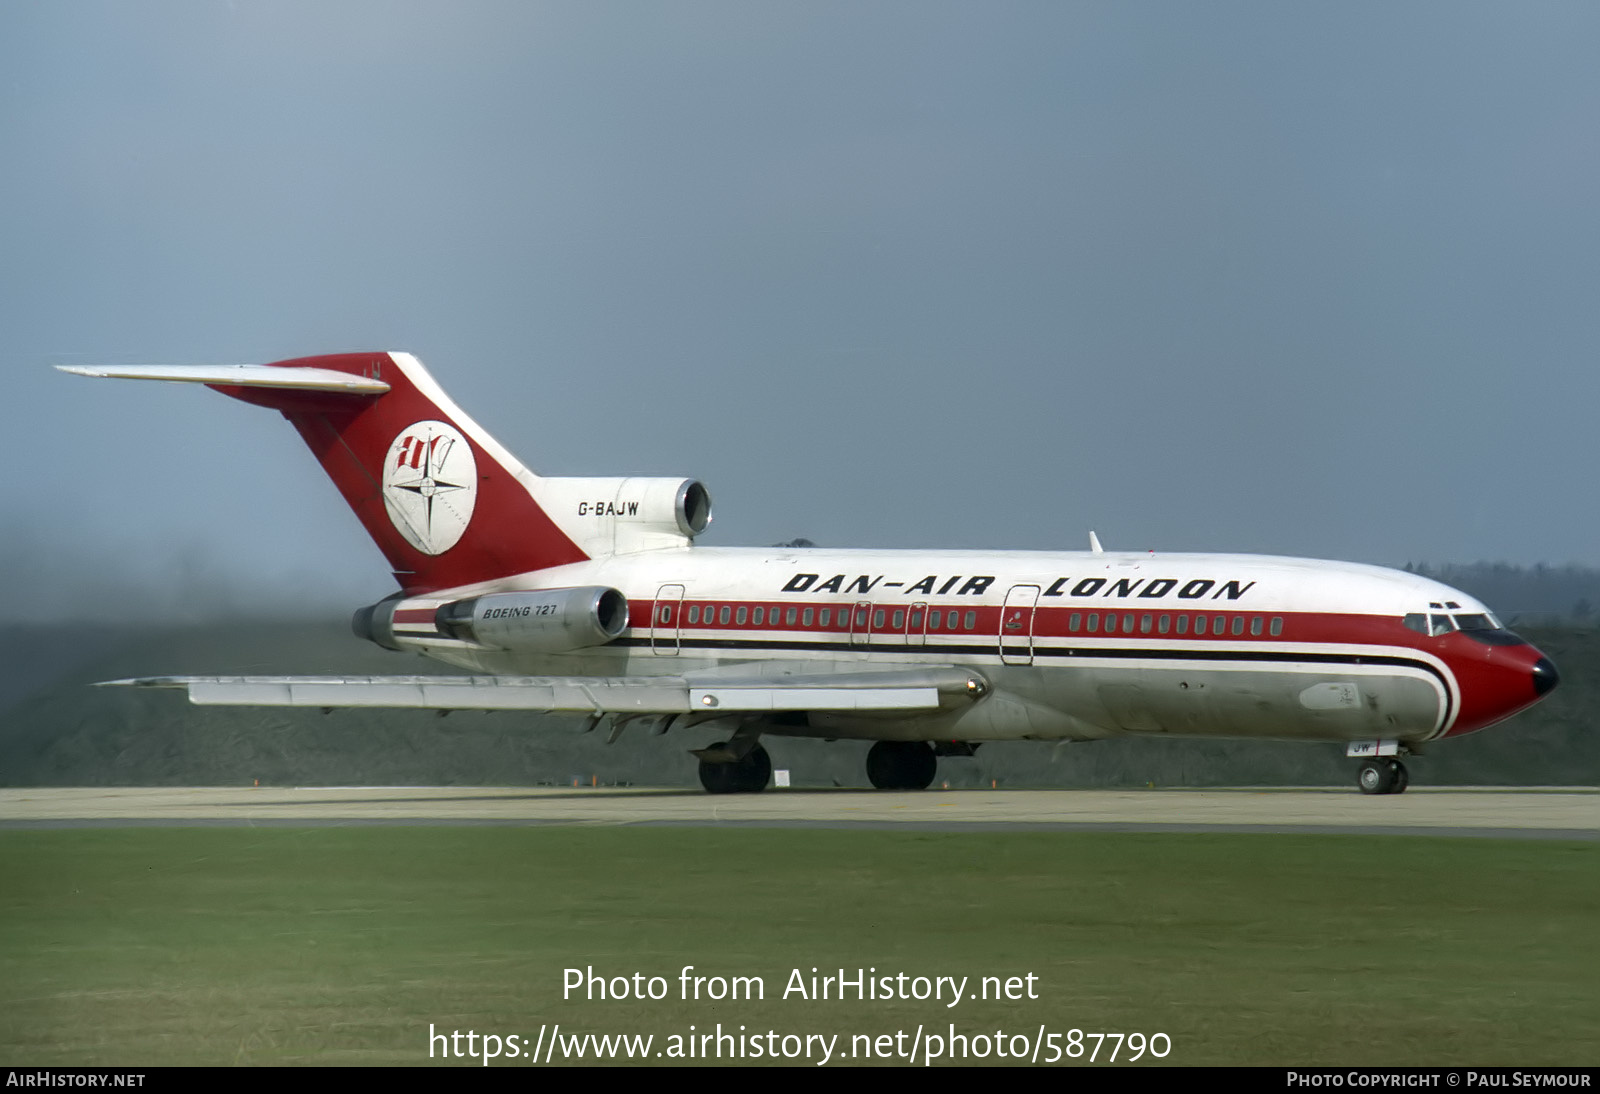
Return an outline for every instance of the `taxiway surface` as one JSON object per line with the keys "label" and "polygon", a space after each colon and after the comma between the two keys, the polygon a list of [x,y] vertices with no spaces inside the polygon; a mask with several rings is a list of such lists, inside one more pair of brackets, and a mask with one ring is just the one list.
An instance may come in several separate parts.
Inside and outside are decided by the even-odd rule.
{"label": "taxiway surface", "polygon": [[697,791],[623,788],[389,787],[273,788],[14,788],[0,789],[0,827],[30,827],[204,824],[420,824],[719,825],[841,827],[926,827],[948,830],[1003,828],[1067,828],[1133,831],[1340,832],[1539,838],[1600,839],[1600,790],[1579,788],[1515,789],[1415,788],[1403,795],[1372,797],[1341,789],[1123,790],[933,790],[913,793],[854,790],[770,790],[764,794],[711,796]]}

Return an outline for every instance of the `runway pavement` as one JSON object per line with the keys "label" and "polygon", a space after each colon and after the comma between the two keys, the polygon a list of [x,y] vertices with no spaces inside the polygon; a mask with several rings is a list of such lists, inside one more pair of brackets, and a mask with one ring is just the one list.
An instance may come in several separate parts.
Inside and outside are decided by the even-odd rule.
{"label": "runway pavement", "polygon": [[419,824],[709,825],[912,828],[947,830],[1082,829],[1140,831],[1329,832],[1600,839],[1600,790],[1577,788],[1515,789],[1414,788],[1401,796],[1369,797],[1350,789],[1107,790],[932,790],[920,792],[778,789],[755,795],[712,796],[697,791],[621,788],[364,787],[300,788],[0,788],[0,828],[202,824]]}

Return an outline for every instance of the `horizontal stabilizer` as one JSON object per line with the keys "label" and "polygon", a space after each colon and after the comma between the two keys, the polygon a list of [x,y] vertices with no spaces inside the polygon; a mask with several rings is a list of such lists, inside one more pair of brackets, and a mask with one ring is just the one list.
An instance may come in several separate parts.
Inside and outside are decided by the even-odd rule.
{"label": "horizontal stabilizer", "polygon": [[383,676],[318,677],[285,676],[157,677],[108,681],[104,685],[186,688],[192,703],[202,705],[297,706],[331,708],[359,707],[528,711],[602,714],[778,711],[931,710],[941,706],[941,694],[970,694],[965,673],[876,673],[863,676],[759,679],[729,683],[690,680],[678,677]]}
{"label": "horizontal stabilizer", "polygon": [[377,396],[388,392],[391,386],[384,381],[331,369],[258,365],[157,366],[76,366],[56,365],[60,371],[90,377],[192,382],[214,385],[332,392],[345,394]]}

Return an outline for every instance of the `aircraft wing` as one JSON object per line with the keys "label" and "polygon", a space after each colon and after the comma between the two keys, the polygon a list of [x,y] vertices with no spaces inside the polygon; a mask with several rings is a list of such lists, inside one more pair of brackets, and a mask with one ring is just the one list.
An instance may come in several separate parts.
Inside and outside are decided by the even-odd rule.
{"label": "aircraft wing", "polygon": [[777,711],[927,711],[982,695],[988,685],[969,671],[932,668],[850,673],[722,679],[679,676],[552,677],[443,675],[427,676],[169,676],[106,681],[102,686],[185,688],[192,703],[200,705],[299,706],[329,708],[416,708],[446,710],[512,710],[591,714],[670,714]]}

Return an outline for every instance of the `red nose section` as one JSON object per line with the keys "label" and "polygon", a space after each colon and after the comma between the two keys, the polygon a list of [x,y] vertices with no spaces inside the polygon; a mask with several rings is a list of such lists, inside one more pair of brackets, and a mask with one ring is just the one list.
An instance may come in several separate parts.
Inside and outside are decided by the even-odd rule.
{"label": "red nose section", "polygon": [[1516,645],[1483,645],[1464,634],[1456,634],[1447,642],[1446,659],[1455,673],[1461,692],[1461,710],[1447,736],[1456,736],[1477,731],[1503,720],[1534,704],[1555,688],[1561,679],[1554,663],[1535,647],[1519,640]]}

